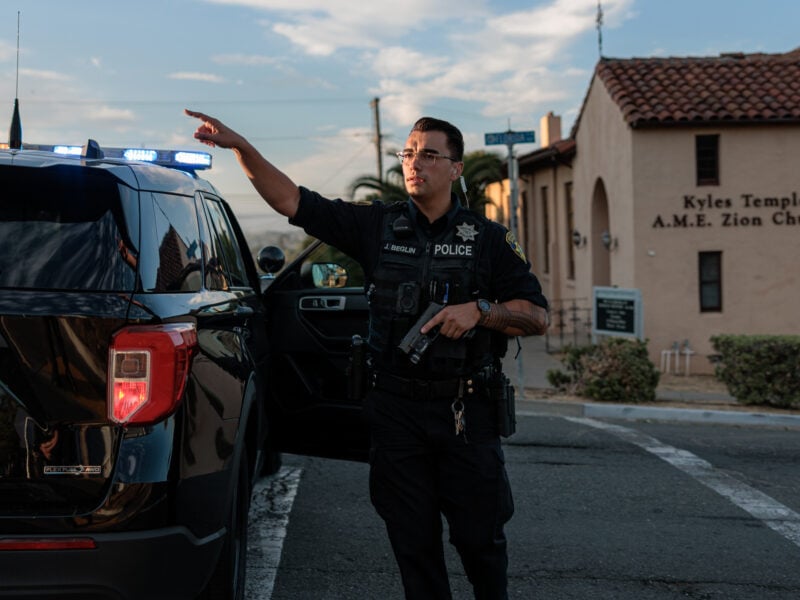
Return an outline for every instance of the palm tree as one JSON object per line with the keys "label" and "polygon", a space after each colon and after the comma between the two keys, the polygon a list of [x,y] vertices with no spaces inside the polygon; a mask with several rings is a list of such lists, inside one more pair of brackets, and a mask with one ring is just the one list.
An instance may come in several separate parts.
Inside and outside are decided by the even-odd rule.
{"label": "palm tree", "polygon": [[386,173],[386,177],[382,180],[373,176],[361,176],[355,179],[349,186],[348,192],[351,199],[355,198],[355,193],[360,189],[365,188],[371,191],[364,197],[364,201],[371,201],[379,199],[387,203],[399,202],[407,200],[408,196],[403,182],[402,169],[402,165],[399,162],[390,168]]}
{"label": "palm tree", "polygon": [[[485,205],[491,202],[485,193],[487,185],[501,181],[505,178],[502,168],[503,161],[496,153],[481,151],[475,151],[464,155],[464,163],[463,176],[466,182],[470,209],[481,214],[485,214]],[[460,197],[462,193],[459,181],[454,186],[454,190]]]}
{"label": "palm tree", "polygon": [[[463,175],[467,185],[467,194],[469,201],[469,209],[484,215],[484,206],[490,201],[485,194],[487,185],[494,182],[502,181],[504,177],[502,170],[502,159],[494,153],[482,151],[475,151],[464,155],[464,164]],[[363,200],[367,201],[380,200],[389,203],[407,200],[408,196],[403,182],[402,171],[402,165],[398,163],[391,167],[387,172],[385,179],[381,180],[373,176],[360,176],[349,185],[349,195],[353,199],[356,192],[364,187],[370,191]],[[454,182],[453,191],[461,198],[463,194],[460,182]]]}

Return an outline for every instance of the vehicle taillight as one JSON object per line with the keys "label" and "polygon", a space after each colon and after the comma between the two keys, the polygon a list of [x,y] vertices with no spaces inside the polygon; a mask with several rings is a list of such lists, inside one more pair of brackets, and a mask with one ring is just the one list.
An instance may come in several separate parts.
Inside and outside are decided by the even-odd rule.
{"label": "vehicle taillight", "polygon": [[2,538],[0,541],[0,551],[11,551],[32,550],[36,551],[47,550],[70,550],[93,549],[97,547],[96,542],[90,538]]}
{"label": "vehicle taillight", "polygon": [[108,384],[108,415],[113,422],[129,425],[142,425],[156,422],[172,414],[179,404],[184,391],[193,355],[197,348],[197,335],[194,323],[152,325],[127,327],[114,334],[109,351]]}

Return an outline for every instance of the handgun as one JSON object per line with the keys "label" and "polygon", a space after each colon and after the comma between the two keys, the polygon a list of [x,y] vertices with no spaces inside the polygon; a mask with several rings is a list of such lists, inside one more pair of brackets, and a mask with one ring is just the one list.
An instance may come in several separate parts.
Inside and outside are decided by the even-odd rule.
{"label": "handgun", "polygon": [[414,364],[418,364],[424,354],[430,345],[438,336],[440,327],[435,327],[426,334],[421,333],[420,328],[441,310],[445,306],[432,301],[416,322],[409,330],[399,344],[398,348],[409,356],[409,360]]}

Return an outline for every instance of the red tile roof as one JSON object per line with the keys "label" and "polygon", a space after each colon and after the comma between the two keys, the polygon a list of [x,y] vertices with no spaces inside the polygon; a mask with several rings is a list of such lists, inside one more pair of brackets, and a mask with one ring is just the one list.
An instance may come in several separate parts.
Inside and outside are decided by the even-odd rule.
{"label": "red tile roof", "polygon": [[627,123],[633,128],[646,127],[782,123],[800,123],[800,47],[790,52],[781,54],[724,54],[717,57],[601,59],[594,72],[620,108]]}
{"label": "red tile roof", "polygon": [[576,143],[573,137],[556,141],[547,146],[521,156],[518,161],[519,169],[521,174],[529,174],[544,166],[560,164],[568,166],[572,165],[572,160],[576,152]]}

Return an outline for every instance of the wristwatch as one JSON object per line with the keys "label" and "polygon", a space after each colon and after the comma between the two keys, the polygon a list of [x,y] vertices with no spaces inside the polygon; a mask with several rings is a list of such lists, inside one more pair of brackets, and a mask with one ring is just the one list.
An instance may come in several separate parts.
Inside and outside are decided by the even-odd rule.
{"label": "wristwatch", "polygon": [[477,299],[476,302],[480,315],[478,323],[484,323],[491,313],[492,303],[485,299]]}

